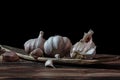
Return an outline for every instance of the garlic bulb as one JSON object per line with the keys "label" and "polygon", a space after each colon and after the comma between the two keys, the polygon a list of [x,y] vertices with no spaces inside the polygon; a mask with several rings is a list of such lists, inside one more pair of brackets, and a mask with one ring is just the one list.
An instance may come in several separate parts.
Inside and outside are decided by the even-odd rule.
{"label": "garlic bulb", "polygon": [[66,37],[62,37],[62,36],[57,35],[55,36],[49,37],[48,41],[47,39],[46,42],[44,44],[44,51],[47,56],[51,57],[55,57],[55,54],[59,54],[59,57],[63,57],[68,54],[69,54],[70,50],[72,46],[72,44],[70,40]]}
{"label": "garlic bulb", "polygon": [[24,43],[24,48],[25,50],[28,54],[34,50],[34,49],[39,48],[42,50],[45,50],[43,48],[45,40],[43,37],[44,33],[43,31],[40,31],[40,33],[38,37],[39,38],[31,39],[29,40]]}
{"label": "garlic bulb", "polygon": [[84,35],[82,39],[78,42],[74,44],[70,52],[71,59],[72,58],[81,58],[88,59],[92,59],[96,53],[96,47],[92,39],[92,36],[94,32],[91,30],[89,30],[88,33],[84,33]]}

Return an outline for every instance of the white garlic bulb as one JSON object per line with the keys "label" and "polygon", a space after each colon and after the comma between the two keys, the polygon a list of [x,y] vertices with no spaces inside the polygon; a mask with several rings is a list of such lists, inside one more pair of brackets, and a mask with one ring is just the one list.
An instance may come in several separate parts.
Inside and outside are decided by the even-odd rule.
{"label": "white garlic bulb", "polygon": [[70,50],[72,46],[72,44],[69,38],[57,35],[56,36],[52,36],[48,38],[49,39],[45,41],[47,42],[44,43],[44,51],[47,56],[51,57],[55,57],[55,54],[59,54],[59,57],[63,57],[69,54]]}
{"label": "white garlic bulb", "polygon": [[74,44],[70,52],[71,59],[72,58],[81,58],[88,59],[92,59],[96,53],[96,47],[92,39],[92,36],[94,32],[91,30],[89,30],[88,33],[85,33],[82,39],[78,42]]}
{"label": "white garlic bulb", "polygon": [[29,54],[31,52],[35,49],[40,48],[43,52],[44,49],[43,48],[45,40],[43,37],[44,33],[43,31],[40,31],[40,33],[38,37],[39,38],[31,39],[29,40],[24,43],[24,47],[25,51]]}

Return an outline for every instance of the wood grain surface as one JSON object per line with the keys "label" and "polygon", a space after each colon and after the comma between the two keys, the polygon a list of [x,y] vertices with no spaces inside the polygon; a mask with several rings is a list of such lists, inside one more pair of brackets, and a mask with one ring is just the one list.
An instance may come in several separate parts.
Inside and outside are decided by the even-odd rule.
{"label": "wood grain surface", "polygon": [[[55,64],[55,67],[57,68],[45,67],[43,62],[38,62],[22,60],[18,62],[0,62],[0,80],[31,80],[62,80],[102,80],[120,80],[120,58],[119,58],[116,60],[106,62],[91,64],[84,64],[79,65],[69,64]],[[120,57],[119,55],[111,55],[101,54],[97,54],[96,58],[100,58],[115,57]]]}

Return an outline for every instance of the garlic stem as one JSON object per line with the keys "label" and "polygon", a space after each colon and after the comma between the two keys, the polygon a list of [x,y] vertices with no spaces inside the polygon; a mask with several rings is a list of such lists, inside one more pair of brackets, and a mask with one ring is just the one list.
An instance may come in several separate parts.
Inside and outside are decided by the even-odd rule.
{"label": "garlic stem", "polygon": [[3,60],[3,56],[0,55],[0,62],[4,61]]}
{"label": "garlic stem", "polygon": [[[120,59],[120,57],[119,56],[115,57],[110,58],[112,57],[104,59],[100,59],[86,60],[76,59],[62,58],[58,59],[54,58],[40,57],[38,57],[37,61],[44,62],[48,60],[49,59],[53,60],[54,63],[67,64],[65,63],[74,64],[81,64],[79,65],[84,64],[92,64],[102,62],[107,62]],[[18,53],[17,51],[16,54],[22,59],[28,60],[31,61],[35,61],[37,60],[32,57],[33,56],[23,55],[25,54],[23,50],[21,49],[20,48],[21,52]],[[10,51],[16,49],[14,50],[18,49],[19,50],[18,48],[11,47],[3,45],[4,46],[0,45],[2,49],[7,50],[5,51]],[[3,58],[1,56],[0,56],[0,58]],[[1,60],[1,59],[0,59],[0,60]]]}
{"label": "garlic stem", "polygon": [[40,31],[38,38],[39,38],[43,37],[44,33],[43,31]]}

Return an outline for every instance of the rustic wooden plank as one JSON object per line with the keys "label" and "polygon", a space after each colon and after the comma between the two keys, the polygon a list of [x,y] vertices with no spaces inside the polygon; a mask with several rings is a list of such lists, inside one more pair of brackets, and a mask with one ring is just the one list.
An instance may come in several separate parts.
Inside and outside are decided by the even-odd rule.
{"label": "rustic wooden plank", "polygon": [[[52,69],[54,68],[45,67],[43,62],[31,61],[22,60],[18,62],[0,62],[0,79],[3,80],[22,80],[20,79],[27,80],[38,80],[42,79],[49,80],[102,80],[100,79],[107,80],[120,80],[120,59],[118,58],[118,59],[106,62],[103,61],[102,63],[88,64],[84,64],[79,65],[75,64],[55,64],[56,68]],[[99,60],[104,58],[104,59],[106,58],[119,57],[119,55],[115,55],[101,54],[97,54],[95,58],[95,59],[99,59]],[[18,49],[14,48],[24,54],[23,50]]]}
{"label": "rustic wooden plank", "polygon": [[120,76],[120,70],[114,69],[104,69],[88,68],[84,68],[80,67],[79,69],[77,68],[58,68],[54,69],[50,68],[42,68],[38,66],[40,65],[30,66],[25,65],[27,66],[25,66],[14,65],[10,66],[3,66],[1,67],[0,65],[0,72],[3,74],[0,74],[0,77],[15,78],[36,78],[40,79],[43,78],[58,79],[62,79],[64,77],[66,79],[81,79],[81,78],[86,80],[87,77],[87,79],[94,78],[98,78],[105,77],[103,78],[111,77],[111,76],[115,78],[119,78]]}

